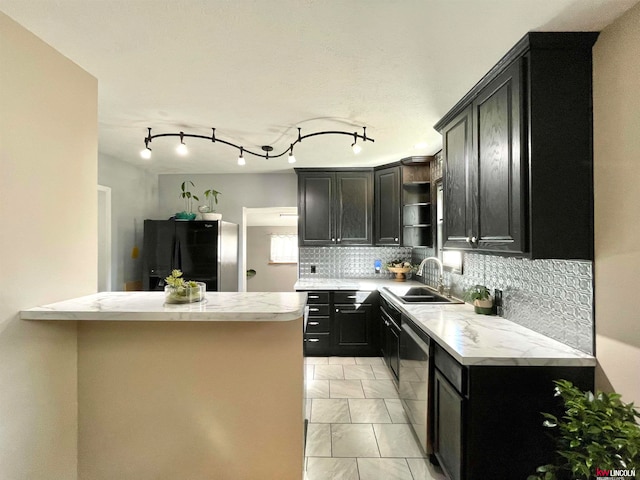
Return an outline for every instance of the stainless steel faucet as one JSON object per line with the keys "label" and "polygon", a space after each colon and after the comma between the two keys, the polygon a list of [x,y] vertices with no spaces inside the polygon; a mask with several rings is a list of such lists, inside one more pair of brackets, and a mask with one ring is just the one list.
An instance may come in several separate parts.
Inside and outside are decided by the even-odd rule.
{"label": "stainless steel faucet", "polygon": [[427,257],[421,262],[416,273],[419,277],[424,275],[424,267],[428,261],[432,261],[436,262],[439,268],[439,275],[438,280],[437,291],[442,294],[444,289],[443,265],[441,260],[436,257]]}

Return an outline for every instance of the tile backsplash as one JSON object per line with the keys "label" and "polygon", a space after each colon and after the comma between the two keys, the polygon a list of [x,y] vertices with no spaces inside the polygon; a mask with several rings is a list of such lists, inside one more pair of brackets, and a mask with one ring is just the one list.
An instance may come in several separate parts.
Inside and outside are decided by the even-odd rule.
{"label": "tile backsplash", "polygon": [[[445,283],[451,286],[451,295],[461,298],[465,289],[476,284],[484,284],[492,291],[497,288],[503,291],[503,317],[589,354],[593,354],[594,347],[593,292],[593,275],[592,262],[572,260],[535,260],[468,253],[464,255],[463,274],[445,273]],[[299,279],[330,278],[393,278],[391,273],[383,269],[379,275],[374,273],[374,261],[379,258],[383,264],[396,258],[409,259],[416,264],[428,256],[434,256],[434,249],[427,247],[412,248],[408,247],[299,247]],[[435,263],[431,262],[426,265],[424,278],[413,276],[414,279],[433,286],[437,285],[438,272]],[[310,273],[312,264],[317,269],[315,274]]]}
{"label": "tile backsplash", "polygon": [[[379,275],[374,272],[374,260],[381,260],[383,265],[387,262],[400,258],[409,260],[412,255],[412,247],[299,247],[299,279],[344,278],[392,278],[393,274],[383,269]],[[317,273],[311,274],[311,268],[314,264]]]}
{"label": "tile backsplash", "polygon": [[[462,297],[465,290],[476,284],[484,284],[492,291],[497,288],[503,291],[503,317],[589,354],[593,354],[594,347],[593,292],[593,277],[592,262],[573,260],[532,260],[519,258],[477,254],[464,254],[463,275],[445,272],[445,283],[450,284],[453,297]],[[425,276],[424,283],[435,286],[437,282],[437,269],[434,263],[429,263]],[[427,256],[433,255],[433,249],[425,248],[416,248],[413,252],[412,262],[418,263]]]}

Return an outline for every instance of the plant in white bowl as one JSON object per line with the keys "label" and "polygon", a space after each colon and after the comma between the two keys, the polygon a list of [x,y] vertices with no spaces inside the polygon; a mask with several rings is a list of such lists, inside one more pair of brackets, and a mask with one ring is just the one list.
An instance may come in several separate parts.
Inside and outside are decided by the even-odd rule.
{"label": "plant in white bowl", "polygon": [[218,196],[222,193],[214,189],[209,189],[204,192],[205,198],[209,204],[200,206],[198,209],[202,216],[202,220],[221,220],[222,214],[216,212],[214,204],[218,205]]}

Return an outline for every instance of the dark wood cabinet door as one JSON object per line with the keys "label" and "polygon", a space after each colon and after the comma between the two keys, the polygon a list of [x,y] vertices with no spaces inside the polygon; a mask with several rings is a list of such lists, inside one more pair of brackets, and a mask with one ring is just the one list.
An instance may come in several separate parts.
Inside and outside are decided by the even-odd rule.
{"label": "dark wood cabinet door", "polygon": [[337,213],[336,220],[336,245],[372,245],[373,191],[372,172],[368,171],[336,172],[336,202],[335,209]]}
{"label": "dark wood cabinet door", "polygon": [[342,305],[336,304],[334,314],[334,325],[333,329],[335,341],[334,355],[372,355],[376,353],[376,346],[374,342],[374,321],[372,305],[358,304],[346,304]]}
{"label": "dark wood cabinet door", "polygon": [[443,140],[443,150],[445,161],[445,172],[443,177],[445,210],[444,215],[444,248],[470,249],[472,244],[466,240],[473,236],[473,217],[475,193],[475,177],[476,173],[473,167],[472,156],[473,137],[472,132],[472,110],[470,106],[456,117],[442,130]]}
{"label": "dark wood cabinet door", "polygon": [[399,166],[392,167],[375,171],[374,177],[375,203],[375,231],[374,240],[376,245],[399,245],[401,242],[401,233],[402,229],[401,222],[401,171]]}
{"label": "dark wood cabinet door", "polygon": [[434,404],[433,408],[434,434],[434,453],[441,466],[451,480],[458,480],[462,478],[463,442],[463,399],[436,368],[434,376],[433,393]]}
{"label": "dark wood cabinet door", "polygon": [[476,152],[478,189],[477,198],[477,213],[474,217],[473,235],[477,238],[473,245],[485,251],[491,251],[520,253],[525,251],[524,189],[522,159],[526,157],[526,152],[521,142],[521,129],[524,121],[521,117],[521,61],[516,61],[482,90],[473,104],[474,117],[473,121],[474,147]]}
{"label": "dark wood cabinet door", "polygon": [[335,219],[334,206],[335,174],[330,172],[306,172],[298,174],[298,193],[299,221],[298,225],[300,245],[312,246],[317,245],[329,245],[335,243]]}

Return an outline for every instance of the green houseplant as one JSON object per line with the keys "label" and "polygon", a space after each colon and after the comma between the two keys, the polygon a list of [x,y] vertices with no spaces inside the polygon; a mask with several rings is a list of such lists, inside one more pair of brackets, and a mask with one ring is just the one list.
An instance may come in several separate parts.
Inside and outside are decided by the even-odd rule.
{"label": "green houseplant", "polygon": [[190,181],[184,181],[181,185],[181,192],[179,197],[183,199],[184,203],[185,209],[181,212],[176,213],[176,219],[187,220],[191,220],[195,219],[196,215],[193,211],[193,200],[199,201],[199,197],[191,193],[190,189],[189,184],[195,188],[194,182]]}
{"label": "green houseplant", "polygon": [[479,314],[485,314],[489,315],[492,314],[493,308],[493,299],[488,288],[483,285],[474,285],[465,291],[464,300],[473,304],[475,312]]}
{"label": "green houseplant", "polygon": [[598,477],[634,478],[640,480],[640,427],[638,420],[640,413],[634,407],[633,403],[626,404],[622,402],[619,393],[583,392],[567,380],[556,380],[555,397],[561,397],[564,403],[564,415],[560,419],[550,413],[543,413],[545,427],[552,429],[556,447],[557,457],[554,463],[538,467],[535,475],[528,476],[528,480],[563,480],[594,479]]}
{"label": "green houseplant", "polygon": [[199,211],[202,215],[203,220],[220,220],[222,217],[222,215],[216,212],[214,205],[218,205],[218,196],[222,193],[214,189],[209,189],[204,192],[204,196],[207,202],[207,205],[203,205],[198,208]]}

